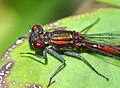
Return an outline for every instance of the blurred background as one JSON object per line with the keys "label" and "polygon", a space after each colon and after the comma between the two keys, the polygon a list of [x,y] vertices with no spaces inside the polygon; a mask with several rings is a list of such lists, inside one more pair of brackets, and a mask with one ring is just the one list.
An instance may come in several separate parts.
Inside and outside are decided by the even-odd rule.
{"label": "blurred background", "polygon": [[98,8],[110,7],[105,4],[100,3],[95,1],[96,0],[0,0],[0,57],[4,51],[20,37],[25,35],[28,32],[29,28],[30,30],[29,25],[33,26],[34,24],[39,23],[43,25],[47,24],[54,21],[64,17],[76,14],[79,14],[87,12],[93,11]]}

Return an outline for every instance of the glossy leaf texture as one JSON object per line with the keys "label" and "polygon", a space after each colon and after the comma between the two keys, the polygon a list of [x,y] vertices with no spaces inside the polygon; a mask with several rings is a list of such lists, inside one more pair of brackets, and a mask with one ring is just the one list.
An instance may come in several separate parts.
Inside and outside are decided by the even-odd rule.
{"label": "glossy leaf texture", "polygon": [[[50,77],[61,63],[58,59],[47,53],[47,57],[48,63],[47,65],[40,63],[46,61],[43,59],[39,58],[29,55],[20,55],[20,53],[26,52],[30,52],[34,53],[34,51],[30,49],[28,41],[28,39],[23,39],[21,38],[4,53],[4,56],[0,62],[1,72],[3,69],[1,68],[5,67],[6,68],[7,67],[9,71],[7,75],[2,79],[6,80],[1,84],[10,88],[26,88],[26,87],[30,88],[34,86],[38,87],[46,88],[47,83],[48,85],[49,79]],[[119,80],[120,74],[119,76],[120,70],[120,61],[106,56],[95,53],[80,52],[81,55],[85,57],[94,68],[99,72],[103,74],[110,79],[107,81],[101,77],[99,76],[93,71],[82,61],[78,59],[71,57],[63,55],[62,55],[66,61],[66,65],[53,79],[53,80],[57,81],[48,88],[111,88],[116,87],[114,88],[119,88],[120,84],[120,78]],[[88,13],[80,15],[72,16],[59,20],[50,24],[45,25],[44,28],[46,31],[50,31],[52,29],[63,26],[67,27],[67,30],[74,30],[79,32],[80,31],[86,27],[92,24],[95,20],[99,18],[101,20],[86,32],[89,34],[90,33],[102,33],[115,31],[119,31],[120,29],[119,22],[120,24],[120,10],[116,9],[101,9],[97,11],[96,12]],[[1,75],[0,73],[0,77],[2,77]]]}

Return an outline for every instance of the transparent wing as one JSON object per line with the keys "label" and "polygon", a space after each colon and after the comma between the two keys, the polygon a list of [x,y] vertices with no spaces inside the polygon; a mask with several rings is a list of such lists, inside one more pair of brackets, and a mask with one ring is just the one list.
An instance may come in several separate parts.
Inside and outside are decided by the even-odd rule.
{"label": "transparent wing", "polygon": [[88,40],[95,42],[104,43],[109,44],[113,44],[120,45],[120,31],[114,31],[116,32],[105,33],[91,34],[83,34],[83,35],[87,41]]}

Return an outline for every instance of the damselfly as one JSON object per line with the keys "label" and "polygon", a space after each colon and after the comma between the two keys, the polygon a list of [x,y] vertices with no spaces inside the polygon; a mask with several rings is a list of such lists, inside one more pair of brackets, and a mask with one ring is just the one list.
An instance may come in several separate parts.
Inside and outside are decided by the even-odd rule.
{"label": "damselfly", "polygon": [[[30,37],[29,38],[29,42],[30,46],[32,46],[36,52],[42,51],[43,53],[43,55],[41,56],[35,53],[25,52],[27,53],[20,53],[23,54],[28,54],[36,56],[40,58],[46,58],[46,52],[47,52],[58,58],[62,63],[56,70],[52,75],[49,80],[48,87],[55,81],[52,82],[53,77],[64,67],[66,60],[59,54],[64,54],[69,56],[73,56],[74,57],[79,58],[92,69],[95,73],[104,78],[108,81],[109,79],[105,76],[97,71],[83,56],[76,52],[81,50],[84,51],[94,51],[117,59],[120,60],[120,46],[119,44],[111,43],[109,44],[108,42],[112,40],[113,41],[115,41],[120,38],[120,35],[117,33],[109,33],[91,34],[82,34],[82,33],[90,28],[100,20],[98,18],[94,23],[90,25],[81,31],[79,32],[74,31],[70,31],[66,30],[66,27],[61,27],[55,28],[55,30],[51,32],[48,32],[44,31],[43,27],[39,24],[34,25],[31,29]],[[101,42],[103,41],[106,42],[106,43]],[[98,41],[95,41],[96,40]]]}

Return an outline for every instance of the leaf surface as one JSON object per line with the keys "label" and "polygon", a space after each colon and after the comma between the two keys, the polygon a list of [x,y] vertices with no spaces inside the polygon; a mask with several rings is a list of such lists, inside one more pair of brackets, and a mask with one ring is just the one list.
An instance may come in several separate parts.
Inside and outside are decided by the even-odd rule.
{"label": "leaf surface", "polygon": [[[92,53],[90,54],[85,52],[80,54],[85,57],[88,61],[96,70],[104,75],[109,78],[109,81],[107,81],[103,78],[99,76],[93,71],[82,61],[78,59],[71,57],[63,55],[62,55],[66,61],[66,66],[52,79],[56,81],[56,82],[49,87],[52,88],[111,88],[116,87],[114,88],[119,88],[120,84],[119,85],[120,82],[119,77],[120,69],[118,64],[120,64],[120,61],[117,61],[113,58],[112,58],[102,55]],[[29,55],[20,55],[20,53],[25,52],[30,52],[34,53],[34,51],[30,49],[28,41],[28,39],[24,39],[23,41],[19,40],[19,44],[18,45],[18,41],[15,43],[15,47],[14,45],[5,52],[3,59],[4,60],[0,62],[0,67],[3,67],[3,64],[8,62],[12,60],[14,61],[14,64],[10,71],[9,75],[5,77],[6,82],[5,82],[9,88],[24,88],[33,86],[35,83],[35,86],[41,86],[42,88],[46,88],[47,83],[48,85],[49,79],[50,77],[61,63],[61,62],[51,55],[47,53],[48,64],[44,65],[39,62],[44,62],[44,59],[42,59]],[[86,27],[92,24],[95,20],[99,18],[101,20],[91,28],[87,33],[101,33],[115,31],[119,31],[120,27],[119,25],[120,21],[120,10],[114,9],[101,9],[96,12],[81,15],[73,16],[62,19],[50,24],[44,26],[45,30],[49,31],[50,29],[59,27],[63,26],[67,26],[67,30],[74,30],[79,32],[80,31]],[[109,61],[106,60],[110,60],[110,62],[110,63],[106,63],[106,61],[109,62]],[[110,64],[113,61],[115,62],[111,64]]]}

